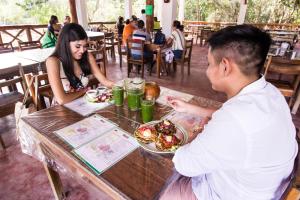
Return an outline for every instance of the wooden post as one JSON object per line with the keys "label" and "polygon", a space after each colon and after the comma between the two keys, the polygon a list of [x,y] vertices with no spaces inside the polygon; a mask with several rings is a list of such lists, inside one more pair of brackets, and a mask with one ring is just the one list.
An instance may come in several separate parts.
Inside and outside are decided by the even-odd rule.
{"label": "wooden post", "polygon": [[32,41],[32,37],[30,29],[32,28],[28,27],[26,29],[26,33],[28,41],[31,42]]}
{"label": "wooden post", "polygon": [[[154,0],[146,0],[146,28],[148,33],[149,33],[153,31],[154,21],[153,17],[154,9]],[[152,6],[152,13],[151,15],[147,15],[150,13],[147,12],[147,7],[150,7]],[[151,8],[148,8],[149,9]]]}
{"label": "wooden post", "polygon": [[3,44],[2,36],[1,35],[1,31],[0,33],[0,44]]}
{"label": "wooden post", "polygon": [[74,23],[78,23],[77,13],[76,8],[76,4],[75,0],[69,0],[69,3],[71,15],[71,22]]}

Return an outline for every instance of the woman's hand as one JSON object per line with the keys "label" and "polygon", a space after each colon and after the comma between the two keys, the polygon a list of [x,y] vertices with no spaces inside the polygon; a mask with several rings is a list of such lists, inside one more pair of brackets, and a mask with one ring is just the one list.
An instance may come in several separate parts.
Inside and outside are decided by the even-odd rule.
{"label": "woman's hand", "polygon": [[182,100],[178,99],[174,97],[169,96],[168,95],[167,100],[168,105],[169,105],[175,110],[178,112],[187,112],[187,108],[189,104],[186,102]]}

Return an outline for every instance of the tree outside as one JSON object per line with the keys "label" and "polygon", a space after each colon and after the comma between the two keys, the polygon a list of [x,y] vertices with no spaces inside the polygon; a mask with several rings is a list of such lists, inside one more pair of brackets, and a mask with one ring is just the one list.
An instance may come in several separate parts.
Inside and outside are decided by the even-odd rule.
{"label": "tree outside", "polygon": [[[57,15],[61,23],[65,15],[70,15],[69,10],[69,4],[68,0],[0,0],[0,25],[19,24],[47,24],[51,15]],[[299,11],[300,5],[300,0],[248,0],[248,5],[246,19],[245,19],[247,23],[300,23],[300,15]],[[240,0],[185,0],[185,20],[219,22],[236,22],[239,10],[239,4]],[[116,21],[119,16],[124,16],[124,0],[87,0],[88,21]],[[139,17],[141,9],[145,8],[146,0],[133,0],[133,14]],[[159,0],[155,0],[156,5]]]}

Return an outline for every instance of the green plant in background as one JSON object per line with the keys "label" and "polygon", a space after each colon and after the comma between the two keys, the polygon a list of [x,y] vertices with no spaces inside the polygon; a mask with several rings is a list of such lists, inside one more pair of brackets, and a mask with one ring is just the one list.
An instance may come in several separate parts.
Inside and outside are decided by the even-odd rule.
{"label": "green plant in background", "polygon": [[[61,23],[65,15],[70,15],[69,10],[69,4],[68,0],[0,0],[0,24],[47,24],[51,15],[57,15]],[[300,23],[300,0],[248,0],[247,12],[245,21],[248,23]],[[240,0],[185,0],[185,20],[208,21],[236,22],[239,10],[239,6]],[[86,0],[88,16],[89,21],[116,21],[119,16],[124,16],[124,0]],[[132,11],[138,18],[140,15],[140,10],[145,8],[146,0],[133,0]],[[155,0],[155,6],[161,1]]]}

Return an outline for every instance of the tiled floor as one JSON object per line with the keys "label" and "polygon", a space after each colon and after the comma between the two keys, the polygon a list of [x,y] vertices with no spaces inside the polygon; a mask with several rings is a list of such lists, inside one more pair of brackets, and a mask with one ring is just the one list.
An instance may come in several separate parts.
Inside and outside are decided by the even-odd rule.
{"label": "tiled floor", "polygon": [[[54,199],[51,189],[42,165],[40,162],[22,153],[15,134],[15,119],[11,114],[10,116],[0,119],[0,131],[7,146],[6,152],[0,152],[0,200],[47,200]],[[207,49],[206,47],[193,46],[193,50],[191,68],[191,74],[189,77],[186,70],[183,79],[180,73],[180,69],[175,73],[170,76],[164,76],[159,80],[154,73],[151,77],[146,73],[146,78],[147,81],[154,81],[163,86],[186,92],[191,94],[200,96],[223,102],[227,99],[225,96],[212,90],[209,82],[205,74],[207,63],[206,59]],[[65,173],[61,173],[62,176],[64,188],[68,195],[67,199],[82,200],[93,199],[110,199],[107,195],[100,191],[79,181]],[[127,67],[124,63],[122,69],[120,69],[119,64],[110,60],[107,70],[108,77],[113,80],[119,80],[127,76]],[[300,129],[300,113],[292,117],[296,126]]]}

